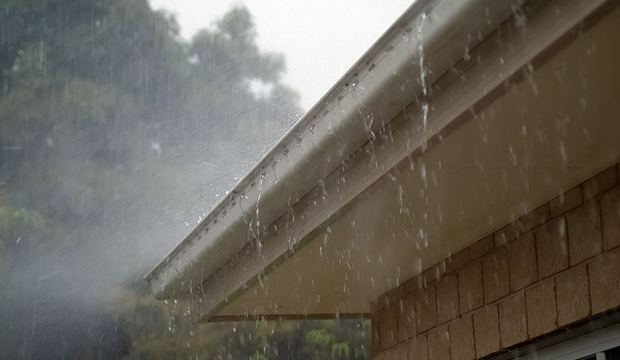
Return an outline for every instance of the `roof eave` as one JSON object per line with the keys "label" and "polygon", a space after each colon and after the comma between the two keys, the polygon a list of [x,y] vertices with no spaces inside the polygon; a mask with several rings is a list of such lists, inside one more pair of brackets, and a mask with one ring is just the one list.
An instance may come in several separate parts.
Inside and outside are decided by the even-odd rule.
{"label": "roof eave", "polygon": [[157,298],[166,298],[179,296],[200,284],[318,184],[396,115],[424,91],[424,86],[428,86],[463,57],[465,49],[473,47],[512,14],[512,6],[518,2],[514,0],[417,0],[332,88],[213,209],[206,217],[147,277]]}

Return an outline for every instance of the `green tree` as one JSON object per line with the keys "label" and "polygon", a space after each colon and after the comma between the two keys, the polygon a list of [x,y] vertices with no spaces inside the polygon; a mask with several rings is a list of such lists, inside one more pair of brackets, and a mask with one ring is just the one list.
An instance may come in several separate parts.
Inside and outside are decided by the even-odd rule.
{"label": "green tree", "polygon": [[[21,309],[31,309],[47,287],[62,294],[88,292],[85,283],[108,296],[104,303],[132,341],[127,359],[357,359],[368,359],[365,321],[316,321],[282,322],[257,321],[217,324],[195,324],[186,304],[166,304],[153,300],[144,285],[130,280],[119,287],[117,277],[136,279],[155,256],[138,258],[146,250],[170,247],[168,236],[179,237],[209,206],[259,159],[301,114],[296,93],[281,82],[286,69],[283,55],[261,51],[256,42],[256,31],[250,12],[242,7],[233,8],[211,29],[200,30],[190,42],[180,38],[178,25],[171,14],[153,11],[146,0],[4,0],[0,2],[0,290],[7,303],[22,304]],[[53,271],[71,262],[88,281],[76,277],[77,289],[60,288],[63,273]],[[16,334],[30,334],[31,321],[15,324]],[[99,354],[90,346],[75,345],[85,358]],[[252,92],[252,83],[260,83],[271,91],[262,95]],[[25,335],[13,338],[16,348],[28,348]],[[92,264],[106,255],[106,269]],[[85,254],[97,254],[80,264],[76,261]],[[106,276],[116,280],[105,284]],[[7,318],[14,319],[10,308]]]}

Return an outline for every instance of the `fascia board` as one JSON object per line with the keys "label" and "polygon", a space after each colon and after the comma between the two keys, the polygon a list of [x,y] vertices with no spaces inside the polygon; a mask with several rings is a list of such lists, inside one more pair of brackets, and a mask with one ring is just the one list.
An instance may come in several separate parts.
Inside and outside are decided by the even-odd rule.
{"label": "fascia board", "polygon": [[409,104],[424,93],[433,82],[449,70],[474,47],[511,15],[519,0],[418,0],[340,80],[229,193],[183,241],[146,277],[156,298],[180,297],[198,286],[261,233],[347,159]]}

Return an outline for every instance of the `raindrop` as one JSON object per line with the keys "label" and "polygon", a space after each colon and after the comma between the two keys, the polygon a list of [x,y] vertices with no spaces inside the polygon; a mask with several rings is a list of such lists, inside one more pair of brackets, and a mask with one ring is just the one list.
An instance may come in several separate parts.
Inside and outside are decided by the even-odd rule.
{"label": "raindrop", "polygon": [[419,80],[422,90],[423,95],[427,95],[426,75],[426,70],[424,64],[424,56],[423,33],[423,29],[424,23],[426,19],[426,13],[423,13],[417,18],[416,31],[417,49],[419,61],[419,67],[420,71]]}

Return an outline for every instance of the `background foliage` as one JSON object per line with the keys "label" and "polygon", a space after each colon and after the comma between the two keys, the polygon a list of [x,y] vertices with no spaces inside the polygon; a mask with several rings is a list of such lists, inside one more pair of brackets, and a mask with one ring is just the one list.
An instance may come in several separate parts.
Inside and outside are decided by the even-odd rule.
{"label": "background foliage", "polygon": [[[143,274],[194,226],[196,220],[260,158],[301,114],[296,93],[281,82],[286,67],[283,55],[259,51],[251,15],[244,7],[234,8],[210,28],[201,31],[189,42],[180,38],[178,25],[172,15],[152,10],[146,0],[0,0],[0,300],[4,304],[0,312],[0,358],[155,359],[368,359],[368,323],[361,321],[252,322],[202,325],[193,324],[185,306],[154,301],[140,279]],[[265,92],[252,91],[252,83],[261,85]]]}

